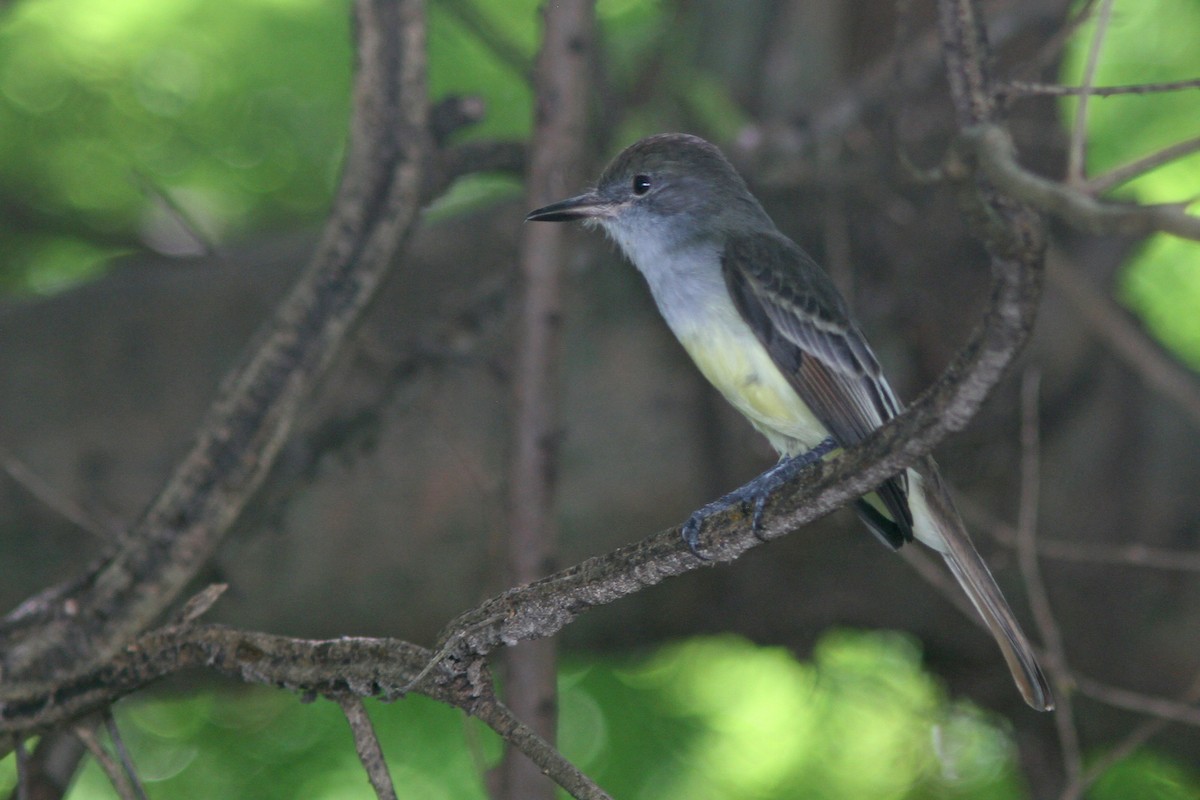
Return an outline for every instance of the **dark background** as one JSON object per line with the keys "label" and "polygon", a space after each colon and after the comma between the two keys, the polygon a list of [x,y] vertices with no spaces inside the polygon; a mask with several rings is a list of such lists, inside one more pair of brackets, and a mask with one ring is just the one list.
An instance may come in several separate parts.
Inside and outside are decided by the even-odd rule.
{"label": "dark background", "polygon": [[[429,644],[448,619],[505,585],[495,566],[504,529],[503,469],[508,443],[514,262],[524,206],[511,191],[473,188],[467,210],[431,214],[349,349],[323,382],[270,479],[202,579],[232,584],[211,619],[299,636],[389,635]],[[605,61],[597,66],[592,175],[610,154],[643,133],[674,128],[703,134],[723,144],[779,225],[827,266],[848,297],[901,397],[913,398],[939,374],[978,319],[989,287],[988,260],[966,230],[950,189],[918,183],[897,159],[901,150],[917,164],[936,164],[954,130],[926,5],[914,3],[910,40],[924,42],[896,74],[888,63],[896,26],[891,2],[728,3],[695,1],[655,5],[653,16],[615,15],[605,23]],[[8,167],[8,279],[14,294],[0,306],[0,445],[4,453],[114,530],[139,515],[189,441],[221,377],[312,250],[335,143],[314,161],[310,208],[288,209],[277,195],[302,191],[284,181],[213,237],[220,253],[157,254],[136,213],[58,201],[30,167]],[[1010,538],[1019,498],[1019,390],[1022,373],[1039,373],[1042,450],[1038,537],[1049,548],[1041,567],[1071,667],[1099,681],[1149,694],[1179,696],[1200,668],[1200,588],[1195,561],[1200,531],[1198,417],[1147,384],[1145,363],[1118,355],[1100,324],[1062,291],[1063,282],[1081,276],[1109,316],[1140,331],[1142,323],[1110,299],[1138,242],[1114,236],[1086,236],[1052,223],[1048,289],[1034,343],[969,428],[937,450],[977,541],[1022,620],[1030,620]],[[659,319],[637,273],[597,233],[579,231],[568,267],[559,506],[564,566],[663,528],[772,463],[768,447],[701,380]],[[819,632],[831,626],[899,628],[921,638],[928,667],[974,701],[1012,716],[1030,766],[1057,759],[1053,721],[1026,712],[990,639],[909,568],[865,534],[851,514],[841,512],[726,566],[694,573],[586,615],[563,634],[568,651],[621,653],[689,634],[732,631],[807,656]],[[81,530],[15,480],[0,476],[0,605],[6,607],[78,572],[101,551],[102,537]],[[1056,81],[1061,61],[1040,56],[1069,16],[1061,2],[988,3],[1000,76]],[[1058,178],[1065,167],[1066,134],[1057,99],[1024,99],[1011,104],[1011,125],[1023,162]],[[38,297],[45,242],[55,232],[120,252],[93,280]],[[439,77],[438,68],[463,41],[480,41],[450,4],[434,4],[432,81],[444,91],[471,89],[465,77]],[[480,82],[495,119],[474,135],[522,134],[504,127],[527,106],[493,86],[520,83],[511,65],[491,51]],[[1077,720],[1085,743],[1098,746],[1130,729],[1131,715],[1082,699]],[[1188,556],[1149,566],[1122,554],[1098,564],[1100,546],[1165,548]],[[1194,728],[1157,740],[1185,763],[1200,758]],[[150,175],[140,203],[157,206],[173,189],[171,177]],[[345,32],[322,20],[309,26],[311,40],[345,49]],[[525,21],[483,26],[524,53]],[[346,108],[335,99],[311,112],[335,130]],[[9,26],[4,43],[11,55],[23,29]],[[478,10],[501,21],[508,13],[484,3]],[[96,272],[88,260],[59,268]],[[12,22],[25,2],[0,9]],[[167,238],[195,251],[178,230]]]}

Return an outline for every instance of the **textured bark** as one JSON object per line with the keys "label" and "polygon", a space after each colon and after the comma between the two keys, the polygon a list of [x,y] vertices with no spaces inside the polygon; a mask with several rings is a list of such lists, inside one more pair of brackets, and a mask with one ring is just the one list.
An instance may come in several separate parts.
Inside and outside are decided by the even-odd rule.
{"label": "textured bark", "polygon": [[[405,272],[385,288],[350,350],[304,406],[264,488],[209,568],[234,586],[212,615],[242,626],[320,636],[386,630],[427,643],[448,620],[504,586],[486,542],[504,516],[505,403],[512,375],[504,324],[516,304],[512,270],[524,204],[422,229]],[[640,542],[770,462],[751,430],[698,387],[692,368],[657,318],[636,275],[595,238],[584,246],[563,302],[565,360],[561,486],[562,561],[572,563],[632,541],[616,559],[648,564],[644,572],[597,574],[595,561],[556,581],[570,586],[572,604],[528,604],[512,619],[476,633],[480,650],[509,635],[551,630],[595,602],[626,594],[624,601],[579,617],[564,633],[569,647],[620,651],[696,632],[735,631],[806,654],[818,632],[832,625],[903,627],[923,639],[929,664],[957,691],[1013,716],[1030,774],[1058,775],[1052,725],[1023,713],[988,639],[843,515],[835,515],[726,565],[628,594],[689,567],[670,532]],[[1026,361],[1041,368],[1041,496],[1037,542],[1047,589],[1073,667],[1098,682],[1085,685],[1132,709],[1148,695],[1179,697],[1196,669],[1194,637],[1181,636],[1200,616],[1196,556],[1200,464],[1195,447],[1195,375],[1171,360],[1111,298],[1113,276],[1133,239],[1089,237],[1054,227],[1046,298]],[[137,264],[65,295],[0,310],[0,369],[14,389],[0,394],[0,442],[50,485],[110,517],[131,521],[150,500],[173,456],[182,455],[221,374],[290,280],[312,241],[278,241],[232,254],[229,264]],[[915,186],[894,167],[893,113],[907,153],[920,164],[938,163],[958,113],[928,77],[940,70],[938,42],[917,21],[902,110],[886,57],[847,62],[848,83],[812,111],[811,126],[753,130],[727,147],[783,228],[828,264],[837,227],[825,223],[830,193],[836,191],[855,308],[901,394],[910,398],[934,381],[965,340],[984,356],[992,346],[969,334],[989,298],[987,260],[945,187]],[[947,477],[963,491],[972,530],[1015,606],[1023,595],[1011,551],[1019,459],[1016,385],[1005,378],[971,423],[937,451]],[[70,526],[11,481],[1,491],[0,592],[9,605],[80,568],[106,544]],[[998,73],[1009,76],[1062,20],[1061,8],[1030,2],[1005,8],[992,30]],[[1019,163],[1047,176],[1061,172],[1062,142],[1050,103],[1028,100],[1011,108]],[[1084,747],[1103,746],[1130,730],[1128,713],[1079,699]],[[764,39],[731,36],[721,45],[743,53],[711,58],[711,65],[751,63]],[[773,533],[834,504],[829,489],[820,502],[772,524]],[[1196,737],[1168,732],[1160,741],[1195,759]],[[919,437],[963,425],[956,416],[920,424]],[[969,189],[977,153],[965,144],[959,182]],[[985,226],[1025,211],[1003,207],[976,217]],[[1018,308],[1034,286],[1025,282],[1002,291]],[[856,4],[851,32],[880,25]],[[733,534],[721,551],[730,556],[752,542]],[[1001,318],[991,321],[1019,337],[1025,323]],[[488,606],[487,621],[514,599],[508,594]],[[834,142],[821,161],[811,153]]]}

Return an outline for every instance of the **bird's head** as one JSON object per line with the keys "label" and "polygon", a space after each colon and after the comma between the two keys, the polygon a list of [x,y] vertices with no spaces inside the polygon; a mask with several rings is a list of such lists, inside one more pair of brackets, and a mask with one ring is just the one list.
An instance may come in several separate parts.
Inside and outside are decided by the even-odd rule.
{"label": "bird's head", "polygon": [[674,239],[687,235],[717,236],[727,231],[771,223],[734,168],[715,146],[698,137],[686,134],[670,133],[645,138],[625,149],[605,170],[595,188],[582,194],[532,211],[526,217],[527,221],[562,221],[581,220],[603,226],[619,243],[633,236],[668,236]]}

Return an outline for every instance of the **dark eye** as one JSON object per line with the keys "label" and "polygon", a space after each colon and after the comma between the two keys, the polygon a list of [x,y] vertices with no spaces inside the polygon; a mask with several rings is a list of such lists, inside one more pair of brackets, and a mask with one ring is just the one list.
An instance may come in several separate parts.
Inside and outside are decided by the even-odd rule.
{"label": "dark eye", "polygon": [[632,189],[635,195],[641,196],[647,193],[651,187],[651,181],[648,175],[640,174],[633,177],[632,184]]}

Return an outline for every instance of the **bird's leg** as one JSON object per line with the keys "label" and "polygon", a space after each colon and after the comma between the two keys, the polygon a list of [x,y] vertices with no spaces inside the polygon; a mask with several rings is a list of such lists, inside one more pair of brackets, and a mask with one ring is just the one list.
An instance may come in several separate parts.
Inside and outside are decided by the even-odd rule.
{"label": "bird's leg", "polygon": [[695,511],[682,528],[683,539],[693,554],[700,558],[705,558],[699,552],[699,537],[702,526],[709,517],[722,512],[736,504],[744,506],[752,503],[752,532],[761,539],[762,515],[766,500],[771,494],[806,468],[838,447],[832,438],[827,438],[814,448],[794,456],[783,458],[775,465],[744,485]]}

